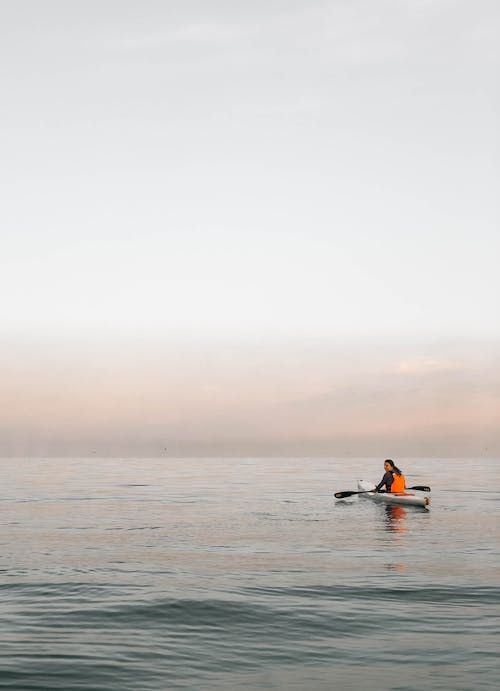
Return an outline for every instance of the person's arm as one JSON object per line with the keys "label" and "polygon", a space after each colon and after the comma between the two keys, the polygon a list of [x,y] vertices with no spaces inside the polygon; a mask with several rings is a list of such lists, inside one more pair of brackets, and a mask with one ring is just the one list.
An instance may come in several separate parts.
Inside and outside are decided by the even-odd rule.
{"label": "person's arm", "polygon": [[385,484],[386,490],[388,492],[390,492],[390,490],[392,483],[393,477],[392,479],[392,474],[388,470],[384,475],[380,483],[376,486],[375,491],[379,492]]}

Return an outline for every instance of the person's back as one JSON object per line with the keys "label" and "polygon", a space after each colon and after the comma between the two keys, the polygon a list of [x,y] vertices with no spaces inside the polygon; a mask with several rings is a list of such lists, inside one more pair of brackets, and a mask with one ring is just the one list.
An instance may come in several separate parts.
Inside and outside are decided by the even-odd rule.
{"label": "person's back", "polygon": [[392,493],[403,493],[405,490],[405,479],[400,470],[399,474],[393,470],[393,480],[390,491]]}

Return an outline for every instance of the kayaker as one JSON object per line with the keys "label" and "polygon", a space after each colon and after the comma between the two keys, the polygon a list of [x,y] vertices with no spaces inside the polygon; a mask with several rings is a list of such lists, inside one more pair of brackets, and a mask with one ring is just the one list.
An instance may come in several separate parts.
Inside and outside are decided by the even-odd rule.
{"label": "kayaker", "polygon": [[376,486],[375,491],[379,493],[385,485],[385,491],[394,493],[405,492],[405,479],[400,469],[396,467],[393,461],[387,458],[384,463],[384,467],[385,473],[380,483]]}

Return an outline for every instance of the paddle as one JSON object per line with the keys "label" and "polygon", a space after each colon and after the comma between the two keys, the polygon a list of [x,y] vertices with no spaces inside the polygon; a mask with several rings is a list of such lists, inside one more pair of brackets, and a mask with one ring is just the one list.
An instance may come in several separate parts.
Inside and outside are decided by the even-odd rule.
{"label": "paddle", "polygon": [[[367,490],[365,491],[344,491],[336,492],[334,495],[335,498],[345,498],[356,494],[369,493],[375,490]],[[413,486],[405,489],[412,490],[417,490],[425,492],[430,492],[431,490],[429,486]],[[386,491],[382,491],[382,493]]]}

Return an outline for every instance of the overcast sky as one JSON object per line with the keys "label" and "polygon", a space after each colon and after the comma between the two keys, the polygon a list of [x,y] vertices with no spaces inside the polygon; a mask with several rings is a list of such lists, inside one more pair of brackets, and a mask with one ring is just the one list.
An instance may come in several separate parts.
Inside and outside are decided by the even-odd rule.
{"label": "overcast sky", "polygon": [[[499,443],[498,345],[500,341],[499,124],[500,5],[496,1],[422,0],[126,0],[72,1],[0,0],[0,171],[1,193],[0,314],[4,387],[0,453],[84,452],[92,445],[102,452],[153,452],[164,438],[181,453],[269,451],[368,452],[397,442],[402,453],[457,453],[468,433],[468,454]],[[386,380],[388,371],[407,377],[406,363],[427,395],[418,414],[405,410],[415,396],[407,380]],[[365,422],[380,395],[406,401],[397,409],[378,408],[376,429]],[[482,401],[451,414],[471,393]],[[290,405],[308,400],[307,412]]]}

